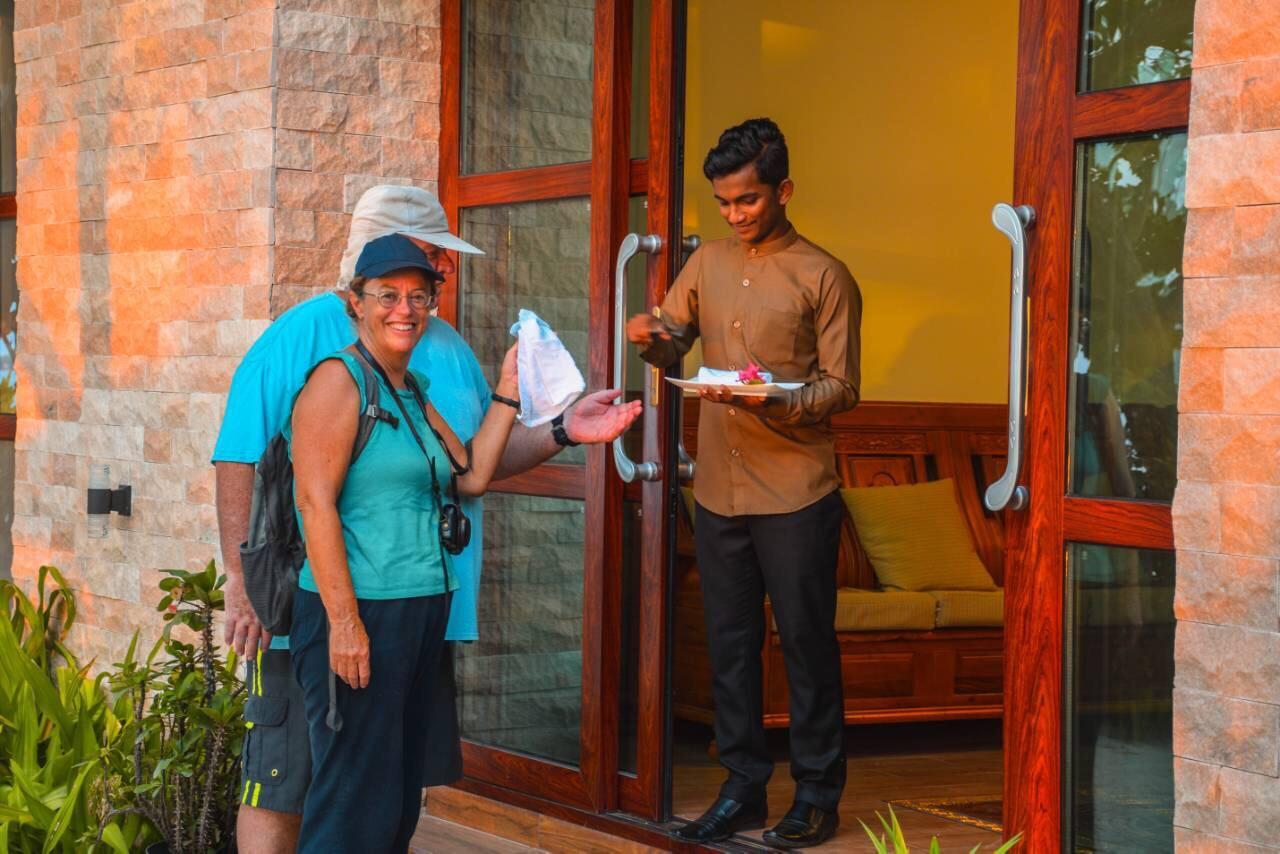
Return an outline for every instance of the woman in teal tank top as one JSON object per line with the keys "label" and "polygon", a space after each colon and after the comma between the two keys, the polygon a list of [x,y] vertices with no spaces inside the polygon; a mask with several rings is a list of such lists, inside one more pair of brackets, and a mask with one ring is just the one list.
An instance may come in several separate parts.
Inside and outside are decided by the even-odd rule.
{"label": "woman in teal tank top", "polygon": [[[408,372],[409,356],[428,325],[440,277],[419,248],[399,234],[366,243],[346,298],[357,329],[360,352],[375,370],[381,414],[357,460],[350,461],[360,418],[370,404],[365,372],[355,352],[344,350],[318,363],[297,398],[288,428],[295,473],[295,497],[308,553],[295,599],[291,635],[293,667],[304,694],[312,752],[313,775],[304,806],[298,851],[405,852],[418,821],[426,744],[423,716],[439,666],[453,580],[447,543],[442,543],[440,512],[460,494],[480,495],[489,487],[516,416],[517,375],[514,345],[505,356],[494,400],[512,405],[491,406],[471,444],[466,448],[429,403],[429,377]],[[340,680],[331,697],[330,672]]]}

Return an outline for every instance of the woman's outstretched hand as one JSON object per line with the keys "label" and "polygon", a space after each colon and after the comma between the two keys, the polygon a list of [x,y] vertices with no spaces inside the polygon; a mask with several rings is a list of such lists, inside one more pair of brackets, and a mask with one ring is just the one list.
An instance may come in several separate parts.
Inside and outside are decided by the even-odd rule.
{"label": "woman's outstretched hand", "polygon": [[642,412],[642,401],[635,400],[617,405],[611,403],[623,393],[619,390],[602,390],[587,394],[566,410],[564,418],[564,429],[571,440],[583,444],[591,444],[609,442],[623,434]]}

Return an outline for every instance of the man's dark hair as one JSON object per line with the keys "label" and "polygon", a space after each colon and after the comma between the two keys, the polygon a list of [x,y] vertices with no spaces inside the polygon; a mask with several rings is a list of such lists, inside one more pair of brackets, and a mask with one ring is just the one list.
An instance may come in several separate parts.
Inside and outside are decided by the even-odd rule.
{"label": "man's dark hair", "polygon": [[789,176],[789,158],[785,138],[778,126],[769,118],[756,118],[723,131],[716,145],[708,152],[703,165],[703,172],[707,179],[711,180],[733,174],[749,164],[755,164],[757,175],[760,181],[776,187]]}

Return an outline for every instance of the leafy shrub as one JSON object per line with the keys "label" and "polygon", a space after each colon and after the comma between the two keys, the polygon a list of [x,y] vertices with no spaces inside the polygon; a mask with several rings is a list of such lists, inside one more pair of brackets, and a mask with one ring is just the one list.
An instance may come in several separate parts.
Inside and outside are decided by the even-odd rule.
{"label": "leafy shrub", "polygon": [[[159,585],[164,594],[158,606],[166,623],[162,636],[143,661],[137,660],[137,637],[110,677],[110,688],[127,702],[128,715],[122,722],[122,734],[107,753],[110,770],[108,789],[115,816],[143,816],[166,842],[172,854],[226,850],[233,844],[243,734],[244,686],[236,674],[236,657],[232,650],[223,659],[214,642],[214,614],[224,608],[222,587],[225,582],[212,561],[202,571],[166,570]],[[196,643],[187,643],[174,630],[182,626],[195,634]]]}
{"label": "leafy shrub", "polygon": [[63,643],[76,615],[72,594],[58,570],[45,566],[38,571],[35,602],[9,580],[0,581],[0,765],[0,850],[11,852],[80,852],[109,849],[121,852],[152,837],[139,818],[104,824],[104,843],[98,843],[101,813],[105,812],[101,789],[104,752],[121,731],[121,716],[127,713],[127,703],[111,700],[103,685],[104,677],[91,678]]}

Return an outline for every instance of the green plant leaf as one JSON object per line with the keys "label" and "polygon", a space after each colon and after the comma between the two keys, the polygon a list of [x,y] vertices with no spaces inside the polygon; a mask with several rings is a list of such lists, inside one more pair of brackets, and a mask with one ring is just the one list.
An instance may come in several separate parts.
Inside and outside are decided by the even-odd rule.
{"label": "green plant leaf", "polygon": [[860,824],[869,838],[875,850],[876,854],[888,854],[887,844],[884,836],[877,838],[865,822],[858,820]]}
{"label": "green plant leaf", "polygon": [[130,854],[129,846],[121,829],[115,822],[111,822],[103,828],[102,837],[102,841],[110,847],[115,854]]}
{"label": "green plant leaf", "polygon": [[55,814],[53,810],[45,804],[29,777],[17,762],[11,762],[10,767],[14,782],[21,794],[35,824],[40,828],[46,831],[51,827]]}
{"label": "green plant leaf", "polygon": [[86,764],[76,777],[61,807],[57,812],[49,828],[42,850],[42,854],[50,854],[57,846],[71,825],[72,815],[80,804],[80,793],[86,781],[97,770],[94,764]]}
{"label": "green plant leaf", "polygon": [[1021,843],[1023,837],[1023,833],[1019,833],[1001,845],[993,854],[1005,854]]}

